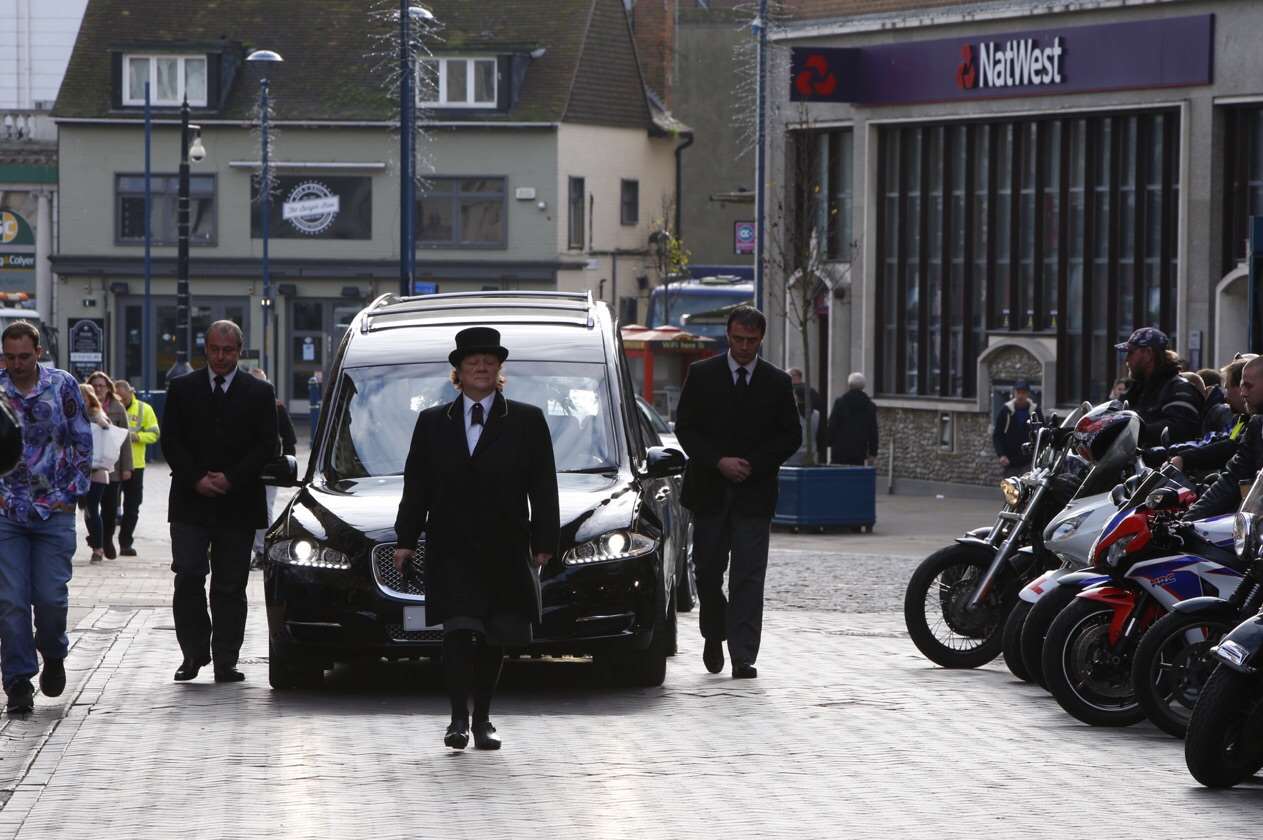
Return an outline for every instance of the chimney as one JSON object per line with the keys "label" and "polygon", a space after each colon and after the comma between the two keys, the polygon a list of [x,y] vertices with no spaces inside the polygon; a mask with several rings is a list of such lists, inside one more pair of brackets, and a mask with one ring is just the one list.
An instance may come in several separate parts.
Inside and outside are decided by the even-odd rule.
{"label": "chimney", "polygon": [[675,5],[677,0],[623,0],[629,16],[643,76],[646,84],[670,107],[673,81],[675,38]]}

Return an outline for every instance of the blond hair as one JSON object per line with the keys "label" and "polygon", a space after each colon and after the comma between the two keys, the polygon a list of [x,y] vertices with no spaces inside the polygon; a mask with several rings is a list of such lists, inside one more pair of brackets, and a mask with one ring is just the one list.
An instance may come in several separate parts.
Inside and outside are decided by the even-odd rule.
{"label": "blond hair", "polygon": [[84,383],[79,385],[87,411],[89,415],[102,412],[102,406],[91,385]]}

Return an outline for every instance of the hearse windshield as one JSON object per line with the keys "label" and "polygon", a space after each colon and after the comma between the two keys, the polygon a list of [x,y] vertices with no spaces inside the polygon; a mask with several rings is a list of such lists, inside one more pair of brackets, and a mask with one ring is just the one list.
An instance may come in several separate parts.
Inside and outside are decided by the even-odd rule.
{"label": "hearse windshield", "polygon": [[[330,433],[326,469],[330,481],[402,474],[417,416],[421,410],[453,401],[459,393],[449,380],[451,366],[445,362],[344,368]],[[557,472],[602,472],[615,470],[619,465],[605,365],[592,363],[508,361],[503,368],[505,397],[539,406],[544,412],[551,431]]]}

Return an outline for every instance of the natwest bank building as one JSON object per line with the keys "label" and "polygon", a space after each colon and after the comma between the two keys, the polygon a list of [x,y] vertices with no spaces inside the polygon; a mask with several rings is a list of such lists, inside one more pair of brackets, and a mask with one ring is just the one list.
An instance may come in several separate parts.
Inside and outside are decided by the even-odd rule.
{"label": "natwest bank building", "polygon": [[[1112,347],[1140,325],[1156,325],[1168,332],[1191,368],[1219,366],[1245,347],[1247,218],[1263,212],[1263,5],[1255,1],[1099,0],[1074,4],[1030,3],[911,4],[896,13],[854,14],[790,24],[773,37],[782,60],[771,82],[771,190],[782,184],[791,198],[804,176],[794,150],[808,148],[817,206],[796,209],[796,224],[815,227],[840,290],[831,295],[830,330],[818,338],[828,373],[821,383],[837,396],[851,370],[865,371],[881,409],[884,468],[893,439],[897,478],[988,483],[995,475],[988,426],[1015,379],[1031,379],[1044,406],[1102,400],[1120,375],[1121,357]],[[846,11],[870,6],[821,0],[816,6]]]}

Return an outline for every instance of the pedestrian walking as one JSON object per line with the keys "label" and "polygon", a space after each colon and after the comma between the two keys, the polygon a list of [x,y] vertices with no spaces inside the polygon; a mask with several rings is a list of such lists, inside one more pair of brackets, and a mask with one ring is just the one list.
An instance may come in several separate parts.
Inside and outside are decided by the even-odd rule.
{"label": "pedestrian walking", "polygon": [[[826,463],[827,448],[829,444],[828,433],[828,419],[825,400],[816,389],[805,383],[803,370],[794,366],[786,370],[790,376],[799,410],[800,417],[808,418],[807,406],[816,413],[816,419],[810,423],[816,448],[815,455],[817,463]],[[799,448],[805,460],[806,440]]]}
{"label": "pedestrian walking", "polygon": [[119,531],[119,553],[124,556],[135,556],[134,535],[142,502],[145,471],[147,460],[147,447],[158,442],[160,431],[155,412],[150,405],[137,397],[130,383],[123,378],[114,381],[115,391],[127,414],[132,462],[132,476],[121,484],[122,514]]}
{"label": "pedestrian walking", "polygon": [[[257,380],[237,368],[244,337],[237,324],[223,319],[210,325],[205,336],[207,366],[168,382],[161,447],[172,473],[168,510],[174,579],[173,616],[183,660],[173,679],[180,681],[195,679],[201,667],[213,662],[215,682],[236,682],[246,677],[236,668],[247,616],[246,588],[255,529],[266,525],[265,495],[260,473],[279,448],[274,391],[269,384]],[[205,581],[211,575],[208,616]]]}
{"label": "pedestrian walking", "polygon": [[1004,404],[997,413],[992,431],[993,446],[1001,469],[1006,477],[1025,472],[1031,462],[1031,455],[1023,447],[1030,439],[1030,428],[1043,422],[1038,406],[1030,398],[1030,384],[1025,380],[1018,380],[1013,386],[1011,399]]}
{"label": "pedestrian walking", "polygon": [[[109,482],[101,498],[102,536],[101,548],[106,559],[115,559],[117,555],[114,538],[117,523],[121,486],[132,478],[132,448],[126,445],[121,451],[114,467],[109,474]],[[114,389],[113,378],[101,371],[93,371],[85,380],[93,389],[103,410],[113,425],[123,429],[129,429],[127,413]]]}
{"label": "pedestrian walking", "polygon": [[395,565],[406,577],[410,572],[421,532],[426,533],[424,569],[427,623],[443,627],[443,658],[452,716],[443,743],[456,750],[467,746],[470,732],[469,701],[473,700],[473,737],[477,749],[500,749],[501,743],[489,716],[506,646],[523,647],[533,640],[532,626],[542,620],[539,572],[558,552],[560,524],[558,491],[551,435],[541,408],[503,397],[501,368],[510,351],[501,345],[499,332],[486,326],[461,329],[450,357],[453,383],[461,393],[454,402],[426,409],[418,415],[404,471],[404,489],[396,522]]}
{"label": "pedestrian walking", "polygon": [[[92,439],[78,382],[66,371],[38,366],[41,344],[39,329],[23,320],[8,325],[0,336],[6,368],[0,375],[0,393],[21,426],[24,446],[16,468],[0,479],[0,671],[9,714],[26,713],[34,707],[34,689],[30,679],[39,672],[41,692],[54,698],[64,691],[68,592],[75,542],[75,511],[77,500],[89,491]],[[43,670],[38,669],[37,653],[43,660]]]}
{"label": "pedestrian walking", "polygon": [[[79,498],[79,506],[83,509],[88,543],[91,549],[90,564],[102,563],[103,527],[101,512],[101,502],[109,481],[110,470],[103,466],[97,467],[98,460],[106,457],[104,453],[108,448],[108,439],[101,436],[97,429],[106,430],[115,428],[104,412],[93,388],[85,383],[79,386],[93,434],[93,461],[90,478],[91,483],[87,494]],[[116,461],[118,449],[114,449],[114,458]]]}
{"label": "pedestrian walking", "polygon": [[[705,641],[703,663],[712,674],[724,668],[723,641],[727,640],[734,678],[756,678],[771,518],[776,506],[779,468],[799,447],[803,435],[789,375],[757,356],[766,331],[766,317],[754,307],[743,305],[732,310],[727,321],[728,352],[691,364],[680,396],[675,431],[688,456],[681,501],[694,515],[693,553],[700,606],[700,628]],[[724,572],[728,572],[728,598],[723,593]]]}
{"label": "pedestrian walking", "polygon": [[[296,454],[296,431],[289,413],[282,400],[276,399],[278,430],[281,446],[281,454],[292,456]],[[256,530],[253,546],[251,568],[261,568],[264,546],[264,536],[275,518],[274,507],[277,491],[276,486],[266,485],[265,492],[268,526]],[[270,382],[264,369],[255,367],[250,369],[250,373],[256,378],[264,382]]]}
{"label": "pedestrian walking", "polygon": [[848,378],[848,391],[835,401],[830,420],[829,429],[831,444],[831,463],[852,466],[871,465],[875,462],[879,443],[879,437],[876,406],[865,392],[866,378],[861,372],[852,372]]}

